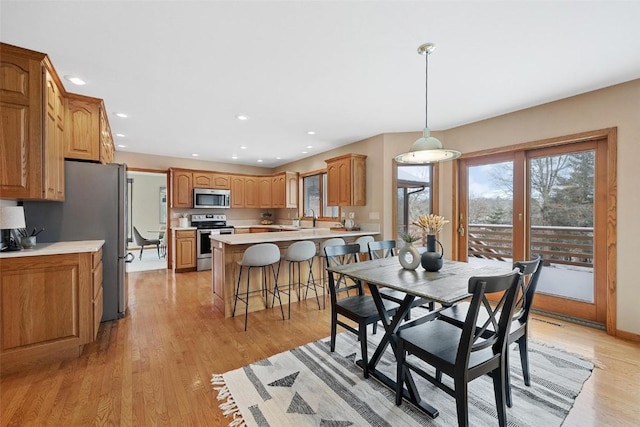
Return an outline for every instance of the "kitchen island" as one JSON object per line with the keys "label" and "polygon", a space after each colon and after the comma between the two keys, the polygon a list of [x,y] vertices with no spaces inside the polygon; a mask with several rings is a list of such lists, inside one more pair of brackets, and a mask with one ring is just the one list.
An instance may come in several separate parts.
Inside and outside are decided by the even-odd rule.
{"label": "kitchen island", "polygon": [[0,357],[0,376],[39,364],[77,357],[82,353],[84,345],[95,340],[103,312],[102,261],[102,249],[105,240],[91,240],[50,243],[38,243],[35,248],[20,251],[0,253],[0,334],[1,338]]}
{"label": "kitchen island", "polygon": [[[270,232],[243,234],[221,235],[211,235],[212,257],[212,288],[214,299],[214,305],[225,313],[225,317],[231,317],[233,309],[234,298],[238,277],[239,267],[237,262],[242,259],[243,252],[251,245],[261,243],[275,243],[283,254],[293,242],[304,240],[311,240],[319,247],[323,241],[336,237],[342,237],[347,243],[351,243],[361,236],[376,236],[380,232],[362,231],[333,231],[327,228],[314,228],[295,231]],[[264,301],[259,294],[254,294],[249,300],[249,311],[255,311],[265,309]],[[280,289],[285,291],[288,286],[288,271],[286,262],[282,262],[278,282]],[[252,269],[250,281],[251,290],[259,289],[262,279],[260,269]],[[316,282],[320,281],[322,269],[321,261],[317,256],[313,263],[313,271]],[[286,295],[282,294],[282,304],[288,303]],[[237,310],[244,313],[244,305],[240,303]],[[242,288],[247,283],[243,272]],[[297,296],[292,288],[292,297],[297,301]],[[303,269],[302,278],[306,277],[306,273]],[[315,298],[315,294],[308,296]],[[272,287],[273,283],[268,284]]]}

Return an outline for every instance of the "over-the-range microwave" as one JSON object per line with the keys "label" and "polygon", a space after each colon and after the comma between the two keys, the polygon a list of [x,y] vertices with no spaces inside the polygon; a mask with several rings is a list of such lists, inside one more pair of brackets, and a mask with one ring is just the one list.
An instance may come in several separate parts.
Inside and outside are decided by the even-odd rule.
{"label": "over-the-range microwave", "polygon": [[193,208],[230,208],[230,190],[218,189],[194,188],[193,191]]}

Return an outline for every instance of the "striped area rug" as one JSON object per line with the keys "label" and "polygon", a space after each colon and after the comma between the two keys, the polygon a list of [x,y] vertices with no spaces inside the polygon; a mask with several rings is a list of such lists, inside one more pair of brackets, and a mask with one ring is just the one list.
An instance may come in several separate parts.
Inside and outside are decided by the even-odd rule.
{"label": "striped area rug", "polygon": [[[229,427],[249,426],[271,427],[294,426],[321,426],[325,427],[354,426],[447,426],[458,425],[454,399],[431,384],[414,375],[422,398],[437,408],[441,414],[433,420],[405,402],[399,407],[395,406],[394,392],[372,378],[364,380],[361,369],[354,364],[361,347],[353,334],[344,332],[338,335],[336,352],[329,352],[329,338],[311,343],[226,373],[213,375],[212,383],[218,394],[219,406],[229,418]],[[562,424],[583,384],[590,376],[593,364],[559,350],[530,342],[530,357],[531,387],[524,387],[517,346],[511,348],[513,407],[507,408],[509,426],[558,426]],[[497,425],[492,381],[487,375],[472,381],[469,386],[470,425]],[[395,379],[395,360],[389,348],[377,368]],[[382,333],[369,336],[370,355]]]}

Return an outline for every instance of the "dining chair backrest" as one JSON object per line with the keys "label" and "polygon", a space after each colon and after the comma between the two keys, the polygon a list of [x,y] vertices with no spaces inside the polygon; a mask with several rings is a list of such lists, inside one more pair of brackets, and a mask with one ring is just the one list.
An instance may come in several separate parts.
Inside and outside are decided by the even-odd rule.
{"label": "dining chair backrest", "polygon": [[513,264],[514,268],[518,268],[523,275],[523,279],[520,286],[521,289],[516,299],[513,317],[513,320],[519,320],[524,323],[528,320],[529,313],[536,290],[539,277],[542,269],[543,263],[542,257],[538,256],[537,259],[530,261],[518,261]]}
{"label": "dining chair backrest", "polygon": [[[325,254],[327,263],[327,267],[331,267],[349,264],[358,262],[358,256],[360,249],[359,244],[353,244],[349,245],[337,245],[325,247]],[[356,290],[358,295],[364,295],[364,289],[361,282],[343,274],[328,272],[329,284],[329,289],[332,303],[336,302],[338,298],[343,293],[349,296],[349,291]]]}
{"label": "dining chair backrest", "polygon": [[[468,366],[472,352],[480,351],[491,347],[496,358],[505,352],[506,344],[506,337],[510,327],[516,296],[522,276],[518,268],[514,268],[512,272],[505,275],[495,276],[474,276],[469,279],[468,291],[472,296],[464,325],[456,359],[456,366]],[[489,304],[486,294],[503,293],[497,304]],[[481,309],[487,313],[486,320],[483,325],[476,325]]]}
{"label": "dining chair backrest", "polygon": [[396,240],[384,240],[382,241],[375,241],[368,244],[369,259],[371,260],[390,257],[395,256]]}

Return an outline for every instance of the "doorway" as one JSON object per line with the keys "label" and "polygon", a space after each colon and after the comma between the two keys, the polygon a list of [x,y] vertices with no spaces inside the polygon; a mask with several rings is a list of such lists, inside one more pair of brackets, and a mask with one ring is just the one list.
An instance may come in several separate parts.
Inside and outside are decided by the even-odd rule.
{"label": "doorway", "polygon": [[615,248],[615,225],[611,228],[608,222],[615,213],[615,161],[611,160],[611,152],[615,153],[615,130],[612,135],[586,135],[582,138],[567,137],[565,141],[561,139],[517,146],[499,153],[479,153],[459,160],[458,226],[457,258],[472,263],[497,263],[510,266],[514,260],[530,259],[539,255],[544,259],[544,265],[538,285],[534,307],[546,311],[604,325],[616,320],[607,315],[615,312],[615,300],[608,289],[608,285],[615,282],[615,259],[607,252]]}
{"label": "doorway", "polygon": [[[133,262],[127,264],[127,272],[132,272],[163,269],[167,268],[167,194],[167,174],[163,172],[156,172],[128,170],[127,175],[129,187],[129,229],[131,237],[128,248],[135,256]],[[143,244],[141,240],[135,237],[134,227],[142,238],[153,243]],[[140,257],[141,247],[145,247],[142,251],[142,257]]]}

